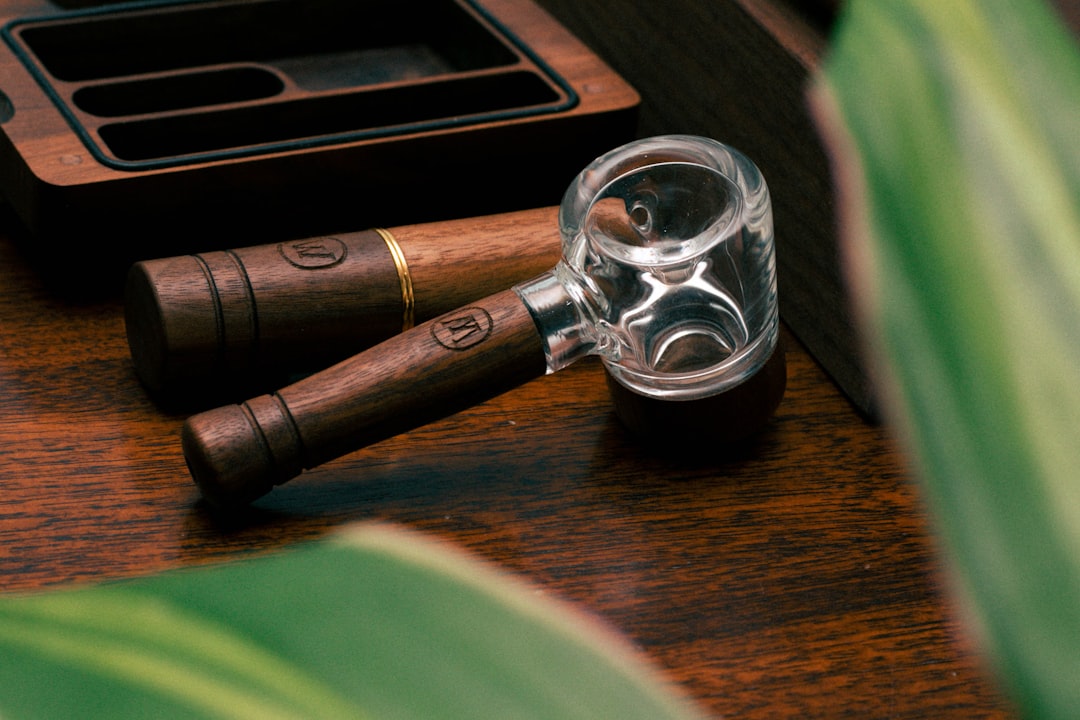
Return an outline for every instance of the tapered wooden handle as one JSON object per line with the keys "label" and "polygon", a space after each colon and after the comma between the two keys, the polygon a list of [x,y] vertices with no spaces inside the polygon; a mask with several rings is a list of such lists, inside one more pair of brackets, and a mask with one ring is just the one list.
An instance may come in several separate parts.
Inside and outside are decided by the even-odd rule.
{"label": "tapered wooden handle", "polygon": [[208,501],[221,508],[246,504],[305,470],[360,448],[453,413],[501,393],[546,372],[544,347],[529,310],[515,293],[509,289],[435,319],[276,392],[236,405],[214,409],[188,418],[182,433],[183,450],[192,476]]}
{"label": "tapered wooden handle", "polygon": [[131,267],[125,290],[125,317],[128,342],[135,370],[145,387],[160,400],[238,401],[250,393],[275,388],[283,378],[320,370],[412,326],[528,279],[555,266],[560,254],[557,208],[540,208],[503,214],[371,230],[144,261]]}

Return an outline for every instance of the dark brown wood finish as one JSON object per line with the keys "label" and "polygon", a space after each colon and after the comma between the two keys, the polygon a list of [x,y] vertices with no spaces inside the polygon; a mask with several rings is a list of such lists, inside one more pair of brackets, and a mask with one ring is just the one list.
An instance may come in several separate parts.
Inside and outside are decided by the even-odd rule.
{"label": "dark brown wood finish", "polygon": [[1010,712],[972,653],[970,637],[956,620],[917,489],[883,430],[863,423],[796,339],[787,336],[788,391],[767,431],[739,456],[678,460],[632,439],[616,421],[600,365],[590,359],[444,419],[325,465],[277,489],[239,518],[225,519],[207,510],[185,467],[179,443],[183,416],[158,410],[139,386],[128,354],[119,299],[79,306],[50,295],[11,242],[13,219],[5,214],[0,228],[0,590],[20,592],[124,578],[270,552],[320,537],[352,521],[394,521],[450,540],[534,582],[541,591],[567,598],[617,627],[717,717],[1007,718]]}
{"label": "dark brown wood finish", "polygon": [[548,207],[489,216],[412,225],[378,232],[370,230],[138,262],[129,273],[125,293],[125,319],[133,360],[141,381],[160,400],[194,409],[219,405],[280,387],[292,377],[322,369],[412,326],[524,281],[554,267],[561,254],[556,208]]}
{"label": "dark brown wood finish", "polygon": [[778,344],[761,367],[746,380],[728,390],[698,399],[684,400],[665,399],[644,395],[620,383],[611,372],[604,371],[614,409],[622,424],[644,444],[653,446],[656,450],[672,455],[726,452],[760,433],[771,420],[784,395],[786,380],[785,352]]}
{"label": "dark brown wood finish", "polygon": [[545,369],[544,344],[529,310],[513,290],[504,290],[427,322],[278,391],[243,402],[206,411],[188,419],[183,429],[181,445],[195,481],[214,506],[228,508],[248,503],[306,470],[468,407],[544,374]]}
{"label": "dark brown wood finish", "polygon": [[[66,259],[64,283],[87,279],[81,269],[95,261],[109,268],[128,261],[355,230],[374,225],[398,225],[555,204],[575,173],[610,146],[633,139],[638,98],[633,88],[531,0],[485,0],[475,5],[457,0],[354,2],[343,0],[165,4],[138,8],[95,1],[92,15],[51,0],[0,1],[0,22],[9,30],[10,42],[0,44],[0,189],[36,237],[33,245],[55,265]],[[382,44],[401,57],[419,49],[452,65],[446,68],[405,67],[404,77],[365,77],[356,58]],[[254,85],[247,72],[281,85],[265,97],[244,95]],[[87,92],[124,99],[106,112]],[[38,64],[39,82],[23,60]]]}

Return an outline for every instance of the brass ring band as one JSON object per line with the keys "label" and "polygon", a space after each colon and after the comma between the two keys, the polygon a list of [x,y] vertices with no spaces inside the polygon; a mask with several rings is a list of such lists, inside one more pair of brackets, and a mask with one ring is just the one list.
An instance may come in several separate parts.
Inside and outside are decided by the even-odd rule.
{"label": "brass ring band", "polygon": [[403,332],[413,327],[415,323],[415,300],[411,275],[404,255],[397,241],[389,231],[381,228],[372,228],[384,240],[392,257],[397,273],[401,289],[403,309]]}

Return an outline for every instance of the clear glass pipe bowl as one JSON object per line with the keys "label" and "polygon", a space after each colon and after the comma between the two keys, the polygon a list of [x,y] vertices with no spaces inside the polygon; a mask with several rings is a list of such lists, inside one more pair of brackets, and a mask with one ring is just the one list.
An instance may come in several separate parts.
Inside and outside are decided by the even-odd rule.
{"label": "clear glass pipe bowl", "polygon": [[768,360],[778,344],[778,320],[772,216],[768,189],[757,168],[741,153],[713,140],[691,136],[663,136],[633,142],[600,157],[578,175],[565,194],[559,212],[564,256],[552,272],[518,288],[545,338],[549,371],[556,371],[585,354],[600,354],[613,380],[636,392],[657,399],[695,400],[724,392],[753,376]]}

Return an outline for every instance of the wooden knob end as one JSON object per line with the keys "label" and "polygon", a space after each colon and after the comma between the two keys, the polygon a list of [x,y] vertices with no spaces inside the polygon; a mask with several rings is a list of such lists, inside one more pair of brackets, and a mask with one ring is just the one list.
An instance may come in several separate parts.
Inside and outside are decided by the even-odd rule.
{"label": "wooden knob end", "polygon": [[529,309],[513,290],[505,290],[432,320],[271,394],[192,416],[185,425],[182,441],[192,476],[210,503],[223,508],[245,505],[307,469],[475,404],[543,374],[547,366],[543,344]]}
{"label": "wooden knob end", "polygon": [[156,393],[168,380],[169,370],[169,359],[172,355],[169,340],[165,332],[153,275],[153,266],[138,262],[128,273],[125,289],[125,326],[132,359],[137,375],[147,388]]}
{"label": "wooden knob end", "polygon": [[202,381],[234,365],[248,366],[257,335],[254,303],[244,271],[226,252],[216,252],[198,256],[182,256],[136,263],[129,271],[125,287],[125,325],[131,356],[137,375],[151,393],[159,394],[173,387],[186,387],[196,380]]}
{"label": "wooden knob end", "polygon": [[193,416],[186,421],[181,435],[183,452],[193,479],[209,503],[220,508],[231,508],[243,506],[268,493],[272,488],[293,478],[303,470],[303,449],[295,425],[277,395],[259,397],[239,405],[224,406]]}

